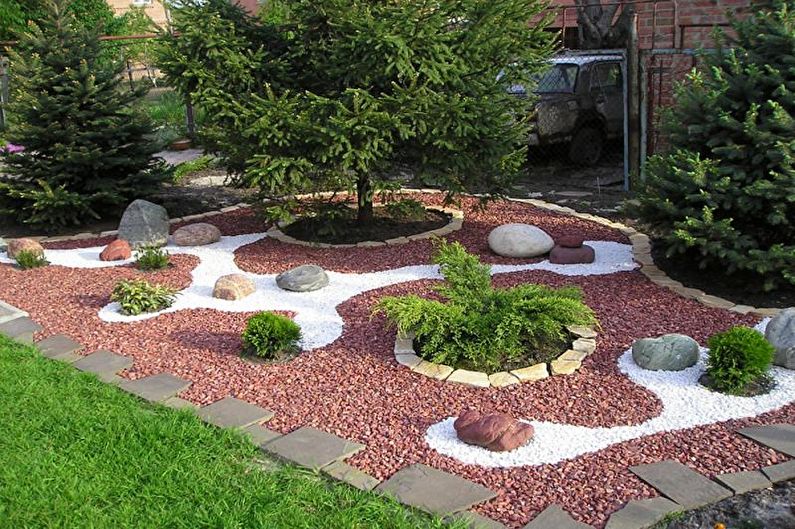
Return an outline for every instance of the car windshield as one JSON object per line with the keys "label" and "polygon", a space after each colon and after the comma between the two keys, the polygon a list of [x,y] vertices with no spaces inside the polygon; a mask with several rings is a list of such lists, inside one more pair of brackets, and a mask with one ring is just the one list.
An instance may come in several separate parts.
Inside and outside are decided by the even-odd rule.
{"label": "car windshield", "polygon": [[535,92],[541,93],[573,92],[575,87],[579,68],[576,64],[557,63],[550,69],[538,76]]}

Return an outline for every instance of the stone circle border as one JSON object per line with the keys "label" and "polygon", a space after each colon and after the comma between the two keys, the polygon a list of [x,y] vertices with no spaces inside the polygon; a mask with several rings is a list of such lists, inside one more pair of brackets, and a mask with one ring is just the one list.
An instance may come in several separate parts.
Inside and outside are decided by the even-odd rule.
{"label": "stone circle border", "polygon": [[[681,282],[671,279],[655,265],[652,257],[650,240],[648,236],[627,225],[600,216],[578,212],[572,208],[536,199],[506,198],[510,201],[530,204],[538,208],[590,221],[616,229],[628,237],[632,245],[635,260],[642,265],[640,271],[652,282],[673,291],[683,297],[694,300],[708,307],[723,308],[739,314],[748,314],[760,318],[776,316],[782,309],[767,307],[757,307],[736,303],[704,292],[700,290],[684,286]],[[39,236],[26,237],[41,243],[81,240],[117,235],[117,230],[90,233],[86,232],[70,236],[43,237]],[[235,205],[204,213],[169,219],[171,224],[194,221],[204,219],[252,206],[244,202]],[[401,193],[444,194],[440,189],[423,188],[421,189],[401,189]],[[295,198],[305,198],[309,196],[329,196],[333,193],[320,193],[313,195],[300,195]],[[477,198],[483,195],[471,194]]]}
{"label": "stone circle border", "polygon": [[448,365],[430,362],[419,357],[413,347],[413,332],[403,335],[397,333],[394,349],[395,360],[400,364],[419,374],[442,381],[484,388],[500,388],[522,383],[533,382],[547,378],[551,375],[566,375],[574,373],[581,367],[582,361],[595,351],[597,334],[594,328],[574,325],[566,327],[568,331],[576,337],[569,348],[550,362],[542,362],[526,367],[508,371],[502,371],[490,374],[484,372],[462,369],[456,369]]}

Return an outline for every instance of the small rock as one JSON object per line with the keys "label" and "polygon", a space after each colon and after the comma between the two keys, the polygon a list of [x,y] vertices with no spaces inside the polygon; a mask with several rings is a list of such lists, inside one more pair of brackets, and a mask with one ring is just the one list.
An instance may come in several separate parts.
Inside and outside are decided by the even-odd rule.
{"label": "small rock", "polygon": [[466,443],[481,446],[489,450],[501,452],[515,449],[523,445],[533,437],[534,431],[532,425],[518,421],[509,415],[501,413],[484,415],[472,410],[466,410],[454,421],[454,427],[459,439]]}
{"label": "small rock", "polygon": [[765,338],[773,345],[776,350],[773,364],[790,369],[795,369],[795,307],[781,311],[778,315],[774,316],[768,324],[765,331]]}
{"label": "small rock", "polygon": [[111,261],[126,260],[131,258],[132,254],[131,248],[128,242],[122,239],[116,239],[104,248],[100,255],[100,260],[105,261]]}
{"label": "small rock", "polygon": [[328,285],[329,281],[327,274],[321,267],[311,264],[299,266],[288,271],[280,273],[276,278],[276,282],[279,287],[283,289],[298,292],[304,292],[317,290]]}
{"label": "small rock", "polygon": [[491,231],[488,237],[488,245],[493,252],[504,257],[521,258],[534,257],[548,253],[554,246],[554,241],[548,234],[536,226],[525,224],[514,223],[500,226]]}
{"label": "small rock", "polygon": [[174,243],[178,246],[200,246],[209,244],[220,241],[221,233],[218,227],[208,223],[196,223],[181,227],[174,232],[172,236]]}
{"label": "small rock", "polygon": [[127,241],[133,249],[149,246],[163,246],[167,243],[169,231],[169,220],[167,212],[162,206],[140,199],[136,199],[126,209],[119,224],[117,237]]}
{"label": "small rock", "polygon": [[14,260],[20,252],[25,251],[31,252],[39,256],[44,256],[44,248],[36,241],[26,238],[22,238],[18,239],[12,239],[8,240],[6,249],[8,257]]}
{"label": "small rock", "polygon": [[679,371],[692,366],[696,364],[699,358],[699,350],[698,343],[688,336],[677,334],[667,334],[657,338],[646,338],[635,341],[632,346],[632,356],[637,365],[645,369],[654,370]]}
{"label": "small rock", "polygon": [[4,238],[0,237],[0,251],[5,251],[7,247],[7,242]]}
{"label": "small rock", "polygon": [[557,264],[586,264],[593,263],[595,259],[595,252],[593,248],[587,245],[582,245],[579,247],[566,247],[559,245],[554,247],[550,253],[549,259],[550,263]]}
{"label": "small rock", "polygon": [[242,299],[255,292],[256,288],[254,282],[249,278],[242,274],[229,274],[219,278],[215,284],[212,297],[225,300],[237,300]]}
{"label": "small rock", "polygon": [[558,246],[566,248],[580,248],[583,244],[584,240],[582,236],[576,235],[565,235],[559,238],[558,238],[556,242]]}

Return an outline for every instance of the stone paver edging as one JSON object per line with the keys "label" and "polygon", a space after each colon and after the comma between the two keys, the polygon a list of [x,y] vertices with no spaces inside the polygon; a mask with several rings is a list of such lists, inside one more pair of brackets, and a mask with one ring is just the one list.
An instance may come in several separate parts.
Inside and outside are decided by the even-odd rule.
{"label": "stone paver edging", "polygon": [[453,368],[447,365],[434,363],[423,359],[417,355],[413,345],[413,334],[402,335],[398,333],[395,341],[394,352],[395,360],[416,373],[442,381],[486,388],[490,387],[499,388],[540,380],[552,375],[565,375],[575,373],[581,366],[584,359],[596,350],[596,332],[593,327],[571,326],[567,329],[575,337],[570,348],[553,360],[518,369],[489,374],[484,372]]}

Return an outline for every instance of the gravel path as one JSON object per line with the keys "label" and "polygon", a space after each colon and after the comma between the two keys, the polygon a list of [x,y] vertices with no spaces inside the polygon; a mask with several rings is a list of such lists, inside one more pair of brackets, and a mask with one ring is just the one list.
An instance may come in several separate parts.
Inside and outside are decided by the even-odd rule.
{"label": "gravel path", "polygon": [[[498,491],[498,497],[476,509],[481,513],[518,528],[551,503],[559,503],[577,519],[602,527],[610,513],[629,500],[657,495],[629,472],[628,466],[674,458],[707,475],[755,468],[787,460],[782,456],[734,433],[738,426],[795,420],[795,404],[760,416],[638,438],[555,464],[491,469],[465,464],[433,451],[423,440],[428,427],[467,408],[511,413],[522,418],[591,427],[641,424],[662,412],[660,400],[621,373],[616,360],[637,338],[668,332],[688,333],[703,345],[709,335],[737,324],[754,325],[754,318],[698,304],[657,286],[636,271],[599,276],[571,277],[535,270],[495,275],[499,287],[527,282],[580,286],[603,326],[597,350],[576,374],[503,389],[481,389],[448,384],[418,375],[396,364],[393,357],[394,332],[386,329],[383,317],[371,318],[371,305],[383,295],[430,291],[433,280],[420,280],[363,292],[337,307],[345,325],[342,336],[329,345],[304,353],[286,365],[253,364],[239,359],[240,333],[250,313],[197,309],[168,313],[143,322],[107,323],[97,316],[117,279],[140,276],[184,288],[199,260],[179,254],[170,270],[146,275],[127,266],[89,270],[52,267],[22,271],[0,264],[0,298],[25,310],[46,329],[39,338],[61,332],[87,345],[86,353],[102,347],[135,358],[134,366],[123,375],[133,379],[167,370],[194,383],[183,397],[202,405],[232,395],[276,412],[269,426],[284,433],[308,424],[368,446],[348,462],[383,479],[408,464],[420,462],[461,475]],[[365,272],[427,262],[430,248],[427,242],[372,249],[312,249],[264,240],[241,248],[236,254],[237,266],[258,273],[274,273],[308,261],[341,272]],[[497,224],[516,221],[533,222],[556,236],[577,232],[589,240],[628,241],[620,232],[590,222],[545,212],[522,203],[493,204],[485,213],[472,209],[473,201],[466,201],[464,229],[452,235],[491,262],[513,262],[488,256],[484,236]],[[228,235],[262,232],[264,227],[245,209],[207,219]],[[47,247],[97,246],[95,240]],[[440,197],[428,194],[423,200],[434,202]]]}

